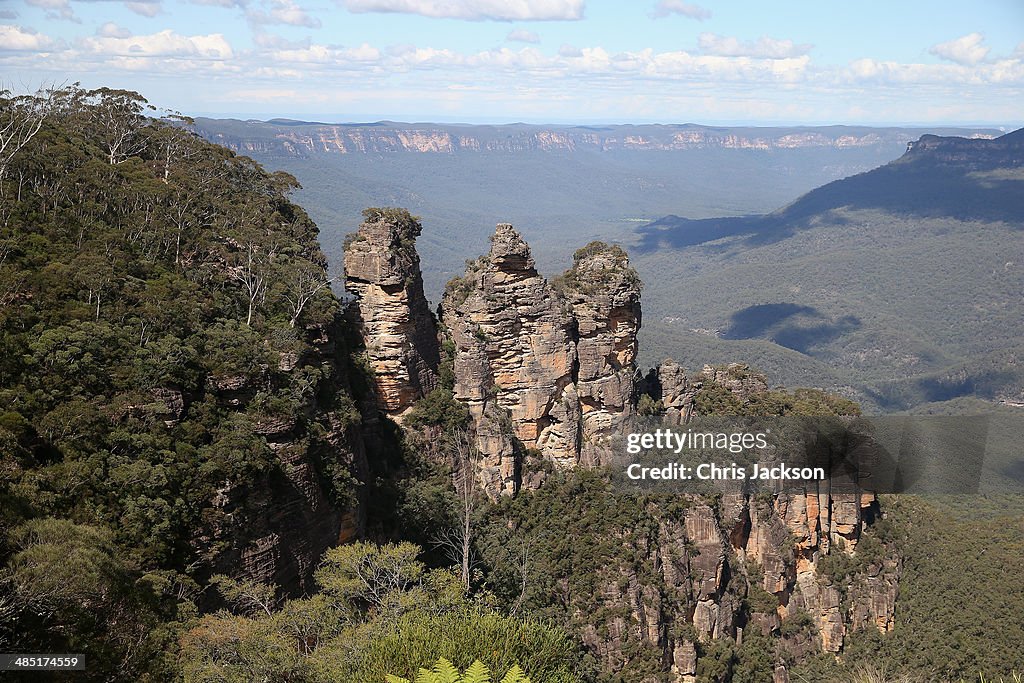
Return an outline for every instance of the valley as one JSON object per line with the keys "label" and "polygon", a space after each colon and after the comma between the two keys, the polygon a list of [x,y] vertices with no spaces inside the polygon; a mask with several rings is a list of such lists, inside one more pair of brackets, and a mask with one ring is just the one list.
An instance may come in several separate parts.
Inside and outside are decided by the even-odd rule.
{"label": "valley", "polygon": [[[1020,401],[1024,385],[1019,369],[1024,256],[1020,234],[1020,144],[1007,135],[998,145],[982,146],[1001,131],[824,127],[805,129],[711,128],[699,126],[609,126],[596,131],[580,127],[411,125],[387,123],[338,126],[297,122],[248,122],[201,119],[196,126],[203,135],[295,175],[304,186],[296,195],[321,226],[321,243],[335,272],[342,262],[341,237],[352,230],[364,205],[407,206],[425,224],[420,243],[426,296],[437,304],[445,282],[460,273],[463,260],[483,251],[494,222],[511,221],[534,246],[540,272],[554,273],[578,244],[601,239],[627,248],[645,285],[641,361],[650,366],[669,356],[694,369],[724,358],[760,367],[785,386],[821,386],[857,399],[871,412],[905,411],[967,395],[1002,403]],[[448,143],[424,145],[424,138]]]}

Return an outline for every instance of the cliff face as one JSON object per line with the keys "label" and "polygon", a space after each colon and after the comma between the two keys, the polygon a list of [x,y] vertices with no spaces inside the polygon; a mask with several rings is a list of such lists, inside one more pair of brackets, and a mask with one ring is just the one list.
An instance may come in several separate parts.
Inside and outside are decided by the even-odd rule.
{"label": "cliff face", "polygon": [[[559,589],[559,602],[572,616],[572,623],[603,671],[616,673],[624,680],[646,680],[636,670],[649,674],[643,662],[659,661],[668,681],[696,683],[698,656],[714,648],[715,640],[738,643],[766,636],[764,651],[785,674],[783,651],[799,658],[815,652],[840,653],[851,631],[866,629],[890,630],[901,563],[889,550],[865,558],[852,550],[869,532],[864,522],[872,509],[856,510],[818,490],[791,491],[777,496],[751,496],[736,488],[710,499],[701,496],[653,497],[640,502],[627,493],[609,500],[594,497],[593,490],[575,480],[566,495],[582,501],[568,507],[582,517],[593,513],[610,520],[600,536],[585,540],[585,549],[564,548],[557,559],[573,566],[573,574]],[[827,557],[853,568],[841,576],[830,576]],[[856,527],[842,550],[834,543],[848,523]],[[563,522],[574,534],[574,522]]]}
{"label": "cliff face", "polygon": [[576,351],[578,360],[576,386],[582,419],[581,458],[585,464],[599,464],[601,451],[607,440],[634,412],[634,388],[637,369],[635,363],[638,347],[637,336],[641,323],[640,282],[635,271],[630,267],[627,254],[619,247],[593,243],[575,253],[574,264],[558,282],[562,295],[569,305],[576,324]]}
{"label": "cliff face", "polygon": [[354,298],[347,311],[364,340],[368,359],[374,375],[379,406],[391,416],[400,416],[417,400],[436,387],[438,382],[439,351],[436,324],[424,294],[415,241],[421,230],[420,223],[405,211],[371,209],[364,212],[366,219],[345,246],[345,286]]}
{"label": "cliff face", "polygon": [[511,452],[506,439],[493,436],[493,424],[500,423],[502,414],[508,415],[510,434],[526,449],[536,449],[547,459],[564,467],[576,464],[579,446],[579,399],[573,379],[577,356],[574,344],[574,322],[550,284],[538,274],[528,246],[510,224],[498,225],[489,254],[470,265],[464,277],[450,284],[442,303],[442,320],[456,347],[454,396],[468,405],[479,432],[485,433],[476,443],[486,460],[503,462],[500,493],[511,493],[518,485],[512,478],[516,467],[507,462]]}
{"label": "cliff face", "polygon": [[[345,353],[340,344],[342,333],[340,319],[329,327],[314,326],[303,329],[307,344],[301,353],[278,352],[277,363],[244,374],[208,376],[203,396],[159,394],[170,418],[181,418],[193,401],[211,401],[229,414],[257,416],[250,429],[266,445],[267,455],[275,465],[269,471],[224,481],[207,504],[202,532],[191,540],[201,574],[222,573],[278,586],[286,594],[300,594],[316,588],[311,576],[326,549],[360,536],[365,525],[365,506],[357,490],[345,490],[336,483],[351,478],[367,481],[366,434],[359,411],[353,401]],[[271,413],[257,407],[263,395],[279,386],[301,377],[315,377],[306,398],[286,412]]]}
{"label": "cliff face", "polygon": [[907,152],[899,161],[903,163],[928,163],[936,165],[950,166],[959,170],[981,170],[1018,168],[1024,164],[1024,128],[993,139],[979,139],[950,136],[924,135],[919,139],[908,143]]}
{"label": "cliff face", "polygon": [[[516,124],[506,126],[387,123],[338,125],[291,121],[246,122],[242,128],[231,122],[199,118],[196,125],[201,134],[212,141],[244,154],[266,154],[303,157],[321,154],[388,154],[392,153],[453,154],[596,151],[603,152],[622,150],[657,151],[681,151],[699,149],[777,150],[811,148],[880,148],[890,145],[903,145],[930,131],[892,128],[827,127],[757,128],[724,128],[695,125],[627,125],[592,127],[582,126],[543,126]],[[971,133],[977,137],[994,137],[998,130],[980,129]]]}

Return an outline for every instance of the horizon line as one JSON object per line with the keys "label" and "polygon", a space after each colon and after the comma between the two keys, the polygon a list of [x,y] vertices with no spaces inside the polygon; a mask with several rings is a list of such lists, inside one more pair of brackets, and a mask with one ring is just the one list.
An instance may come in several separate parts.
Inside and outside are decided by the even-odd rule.
{"label": "horizon line", "polygon": [[1024,127],[1024,121],[1011,123],[986,121],[932,122],[911,121],[891,122],[808,122],[760,120],[715,120],[703,122],[680,120],[673,121],[649,119],[619,120],[558,119],[544,120],[531,117],[517,120],[482,117],[452,118],[415,115],[406,117],[382,116],[354,116],[346,114],[329,114],[317,116],[310,114],[259,112],[248,113],[234,112],[212,112],[204,111],[186,114],[194,118],[265,123],[281,121],[315,125],[377,125],[386,123],[409,125],[506,126],[524,125],[529,126],[567,126],[572,127],[657,125],[665,126],[732,127],[767,128],[814,128],[837,127],[864,128],[947,128],[966,129],[987,128],[1010,132]]}

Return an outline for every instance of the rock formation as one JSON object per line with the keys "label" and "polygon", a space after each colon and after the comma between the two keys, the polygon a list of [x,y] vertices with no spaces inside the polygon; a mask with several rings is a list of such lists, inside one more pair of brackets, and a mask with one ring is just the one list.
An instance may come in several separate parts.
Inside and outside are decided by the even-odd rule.
{"label": "rock formation", "polygon": [[[201,136],[242,154],[267,154],[302,157],[342,154],[394,154],[399,153],[441,155],[512,154],[537,151],[583,152],[604,152],[626,150],[641,152],[662,152],[716,149],[786,150],[804,148],[865,149],[898,149],[925,133],[933,133],[935,129],[875,128],[866,130],[813,128],[750,129],[709,127],[692,124],[675,126],[649,125],[608,126],[598,129],[563,126],[512,125],[508,126],[472,126],[433,124],[379,123],[363,125],[291,122],[249,122],[241,129],[236,125],[228,129],[223,122],[211,119],[197,119],[196,128]],[[977,129],[966,134],[973,138],[991,138],[1000,133],[994,129]],[[947,129],[950,135],[965,135],[963,129]]]}
{"label": "rock formation", "polygon": [[400,416],[417,400],[436,387],[438,382],[439,351],[436,324],[424,294],[415,241],[422,228],[419,222],[406,211],[397,209],[368,209],[358,231],[345,242],[345,287],[353,296],[348,312],[364,340],[367,356],[373,372],[380,407],[391,416]]}
{"label": "rock formation", "polygon": [[279,586],[286,594],[301,594],[314,588],[312,575],[323,553],[329,548],[362,535],[365,524],[365,502],[357,491],[352,499],[339,499],[347,493],[333,487],[322,470],[325,464],[340,476],[342,467],[352,478],[365,482],[368,469],[365,443],[368,437],[348,383],[349,368],[342,366],[336,348],[342,333],[337,326],[308,328],[303,331],[309,345],[301,356],[281,351],[279,362],[248,374],[207,377],[206,391],[221,408],[242,415],[251,412],[260,390],[272,385],[283,385],[313,368],[318,378],[308,398],[287,412],[261,415],[252,425],[252,433],[261,438],[277,466],[249,481],[228,480],[215,492],[205,516],[208,523],[203,534],[193,540],[193,547],[204,562],[197,571],[208,574],[221,573]]}
{"label": "rock formation", "polygon": [[640,283],[636,273],[630,266],[627,254],[621,248],[595,242],[574,253],[574,264],[558,282],[562,294],[570,306],[572,315],[576,322],[576,350],[578,361],[576,385],[582,415],[581,458],[585,464],[598,464],[601,460],[601,450],[607,440],[633,413],[636,370],[635,360],[638,350],[637,335],[641,324]]}
{"label": "rock formation", "polygon": [[510,224],[499,224],[489,253],[469,265],[465,275],[450,282],[442,304],[442,321],[455,346],[455,397],[469,406],[476,425],[477,443],[490,470],[485,478],[493,480],[493,467],[500,468],[500,492],[513,492],[518,484],[508,478],[516,471],[514,449],[508,438],[499,438],[495,429],[504,410],[510,424],[509,434],[525,451],[536,451],[540,457],[560,468],[599,463],[602,441],[633,412],[636,338],[640,323],[639,281],[622,249],[595,242],[577,253],[573,267],[555,283],[550,283],[537,273],[528,245]]}
{"label": "rock formation", "polygon": [[[513,451],[508,437],[513,437],[526,449],[535,449],[547,459],[561,466],[575,466],[579,450],[579,400],[573,376],[577,357],[573,341],[574,322],[550,284],[538,274],[528,246],[510,224],[498,224],[489,254],[470,264],[464,277],[450,282],[442,303],[442,321],[455,346],[455,397],[469,405],[479,437],[477,444],[487,462],[502,461],[501,492],[514,492],[514,465],[508,461]],[[503,412],[509,416],[510,428],[504,439],[494,432]]]}
{"label": "rock formation", "polygon": [[[528,245],[510,224],[499,224],[487,254],[467,264],[466,274],[449,282],[441,306],[441,330],[453,369],[453,396],[470,409],[472,438],[479,452],[476,477],[490,497],[512,494],[541,480],[528,471],[533,456],[557,468],[601,465],[608,438],[635,415],[638,388],[668,425],[682,425],[694,417],[701,392],[741,406],[769,395],[766,378],[744,365],[706,366],[692,376],[668,359],[637,385],[637,334],[641,323],[640,283],[623,249],[595,242],[576,252],[571,269],[550,283],[538,273]],[[625,671],[637,643],[657,649],[676,682],[695,682],[697,653],[715,638],[742,640],[744,629],[785,637],[796,650],[839,652],[850,629],[891,629],[899,564],[892,556],[876,558],[849,577],[830,577],[821,571],[822,558],[834,553],[853,554],[878,505],[874,495],[812,487],[756,493],[736,486],[723,488],[717,501],[697,495],[684,496],[668,510],[663,502],[648,503],[652,524],[610,546],[594,567],[597,608],[579,605],[580,636],[606,670]],[[428,344],[434,327],[421,296],[418,266],[410,241],[419,231],[380,219],[367,221],[347,251],[347,274],[372,365],[378,370],[379,401],[397,415],[433,384],[436,347]],[[785,681],[787,674],[780,661],[774,677]]]}

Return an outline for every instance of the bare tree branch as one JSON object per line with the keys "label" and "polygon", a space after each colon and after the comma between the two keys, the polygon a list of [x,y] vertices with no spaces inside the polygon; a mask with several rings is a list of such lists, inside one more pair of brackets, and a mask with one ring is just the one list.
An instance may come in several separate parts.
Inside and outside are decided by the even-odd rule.
{"label": "bare tree branch", "polygon": [[0,90],[0,182],[4,179],[11,161],[32,139],[40,130],[53,105],[55,94],[54,90],[41,90],[33,95],[12,96],[10,90]]}

